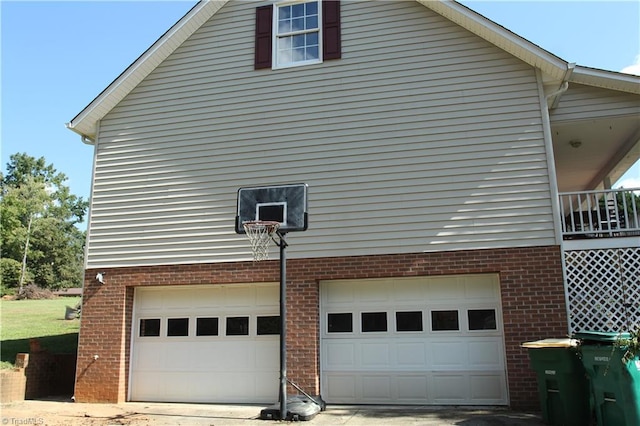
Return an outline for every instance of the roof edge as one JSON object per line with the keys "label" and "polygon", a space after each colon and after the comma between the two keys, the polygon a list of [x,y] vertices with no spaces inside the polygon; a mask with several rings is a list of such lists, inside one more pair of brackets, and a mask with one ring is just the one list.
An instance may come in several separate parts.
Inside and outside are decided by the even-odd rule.
{"label": "roof edge", "polygon": [[207,20],[217,12],[229,0],[201,0],[129,66],[108,86],[66,125],[67,128],[89,139],[93,139],[97,131],[97,122],[101,119],[160,64],[164,60],[203,24]]}
{"label": "roof edge", "polygon": [[[453,0],[415,0],[426,7],[461,26],[471,32],[502,49],[532,66],[540,69],[544,72],[549,74],[556,79],[561,80],[568,68],[568,62],[526,39],[468,7]],[[528,53],[534,56],[537,60],[533,61],[525,55],[519,54],[519,49],[523,49]],[[472,24],[476,24],[491,31],[489,35],[475,28]]]}
{"label": "roof edge", "polygon": [[575,83],[620,91],[640,95],[640,76],[618,72],[605,70],[583,66],[576,66],[572,75],[569,81]]}

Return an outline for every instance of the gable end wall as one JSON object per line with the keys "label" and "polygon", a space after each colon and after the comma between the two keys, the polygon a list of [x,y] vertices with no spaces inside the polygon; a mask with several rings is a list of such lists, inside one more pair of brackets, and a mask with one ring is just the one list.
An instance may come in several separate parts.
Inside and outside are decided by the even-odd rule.
{"label": "gable end wall", "polygon": [[254,34],[255,8],[265,2],[230,2],[183,44],[105,117],[100,126],[89,232],[88,267],[226,262],[251,259],[248,241],[233,232],[238,187],[303,182],[309,184],[310,230],[291,236],[291,258],[366,255],[548,245],[555,244],[549,182],[535,70],[415,2],[342,2],[342,58],[319,65],[278,70],[254,70]]}

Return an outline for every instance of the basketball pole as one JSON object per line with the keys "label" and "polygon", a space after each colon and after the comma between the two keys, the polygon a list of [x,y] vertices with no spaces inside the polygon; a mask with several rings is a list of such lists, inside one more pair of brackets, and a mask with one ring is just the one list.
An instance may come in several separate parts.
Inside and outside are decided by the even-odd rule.
{"label": "basketball pole", "polygon": [[286,420],[287,416],[287,337],[286,316],[287,312],[286,303],[286,251],[287,243],[284,237],[286,233],[278,231],[279,241],[278,245],[280,249],[280,386],[279,391],[280,413],[280,420]]}

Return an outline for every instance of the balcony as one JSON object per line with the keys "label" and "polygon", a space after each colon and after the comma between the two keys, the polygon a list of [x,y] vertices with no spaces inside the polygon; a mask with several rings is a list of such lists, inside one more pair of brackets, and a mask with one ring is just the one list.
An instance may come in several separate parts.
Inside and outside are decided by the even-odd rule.
{"label": "balcony", "polygon": [[611,331],[628,330],[631,325],[640,323],[640,238],[640,189],[618,189],[559,193],[559,200],[562,213],[563,255],[566,290],[571,333],[586,330]]}
{"label": "balcony", "polygon": [[618,189],[574,192],[564,192],[559,194],[560,209],[563,213],[562,222],[562,234],[564,240],[614,238],[640,236],[640,195],[640,189]]}

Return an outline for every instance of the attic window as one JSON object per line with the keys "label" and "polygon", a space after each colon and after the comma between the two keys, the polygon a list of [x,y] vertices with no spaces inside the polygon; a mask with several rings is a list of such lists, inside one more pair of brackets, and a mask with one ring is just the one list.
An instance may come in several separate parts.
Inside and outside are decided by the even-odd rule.
{"label": "attic window", "polygon": [[256,8],[256,25],[255,68],[281,68],[319,63],[325,60],[341,58],[340,43],[340,1],[316,0],[314,1],[288,1]]}

